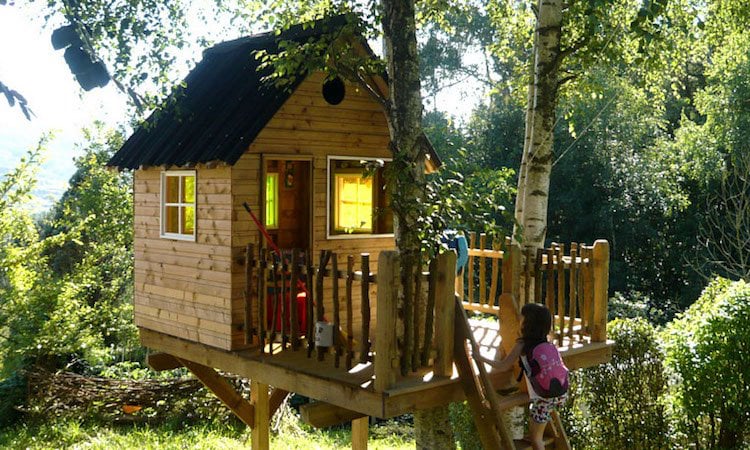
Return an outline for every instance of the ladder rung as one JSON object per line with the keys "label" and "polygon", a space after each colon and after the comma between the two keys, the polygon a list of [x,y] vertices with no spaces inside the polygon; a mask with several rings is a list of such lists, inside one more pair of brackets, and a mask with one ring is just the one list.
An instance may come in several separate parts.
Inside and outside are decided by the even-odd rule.
{"label": "ladder rung", "polygon": [[[523,439],[514,439],[515,450],[532,450],[533,448],[530,441]],[[549,445],[554,443],[554,438],[549,437],[545,437],[543,441],[545,447]]]}
{"label": "ladder rung", "polygon": [[521,406],[529,403],[530,400],[527,392],[519,392],[504,396],[499,398],[498,407],[503,410],[518,406]]}

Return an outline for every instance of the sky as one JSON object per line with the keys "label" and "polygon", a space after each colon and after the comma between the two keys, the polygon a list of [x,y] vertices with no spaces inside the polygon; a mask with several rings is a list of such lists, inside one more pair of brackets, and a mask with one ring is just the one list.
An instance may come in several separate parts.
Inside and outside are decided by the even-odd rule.
{"label": "sky", "polygon": [[46,161],[40,171],[36,198],[32,210],[47,205],[65,190],[68,178],[74,173],[73,158],[82,154],[74,146],[82,137],[81,129],[98,119],[112,126],[125,121],[126,100],[111,83],[104,88],[83,93],[65,63],[62,51],[55,51],[50,42],[50,30],[42,28],[41,19],[27,17],[20,8],[0,5],[0,81],[23,95],[34,114],[28,121],[17,106],[11,108],[3,96],[0,97],[0,176],[15,167],[20,157],[29,149],[34,148],[44,133],[53,132],[55,137],[50,144],[46,153]]}
{"label": "sky", "polygon": [[[35,211],[43,211],[65,191],[68,180],[75,170],[73,159],[82,153],[76,144],[83,142],[82,129],[97,120],[114,127],[127,121],[127,100],[111,82],[105,87],[86,92],[80,89],[63,58],[63,51],[54,51],[50,41],[51,27],[44,27],[41,18],[29,16],[25,9],[12,6],[0,6],[0,81],[25,97],[34,115],[31,120],[27,120],[17,106],[10,107],[4,97],[0,95],[0,177],[16,166],[21,156],[34,147],[44,133],[52,132],[54,136],[45,154],[46,160],[40,170],[34,201],[28,206]],[[440,95],[438,104],[458,119],[467,116],[479,99],[476,95],[476,87],[463,85]]]}

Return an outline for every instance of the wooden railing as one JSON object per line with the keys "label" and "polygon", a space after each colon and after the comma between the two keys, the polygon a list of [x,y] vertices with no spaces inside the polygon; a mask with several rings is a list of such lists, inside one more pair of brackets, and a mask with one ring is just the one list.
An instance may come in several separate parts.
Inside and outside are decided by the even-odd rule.
{"label": "wooden railing", "polygon": [[[323,360],[327,351],[326,347],[315,348],[314,331],[316,322],[329,322],[335,331],[332,345],[336,368],[340,366],[340,359],[344,359],[346,368],[350,369],[356,361],[368,362],[370,350],[370,285],[376,283],[376,276],[369,270],[369,254],[363,252],[356,259],[360,270],[355,270],[355,257],[349,254],[343,268],[336,253],[325,251],[320,252],[317,265],[313,264],[312,259],[303,251],[298,249],[282,250],[282,257],[265,249],[255,253],[253,246],[248,245],[246,252],[245,316],[244,320],[245,338],[247,344],[256,344],[261,352],[272,354],[289,349],[296,351],[305,346],[309,358],[315,352],[317,360]],[[355,345],[354,335],[355,311],[354,304],[355,292],[359,294],[360,305],[356,313],[360,317],[358,333],[361,337],[359,345]],[[297,294],[305,292],[304,300],[297,302]],[[325,303],[332,303],[332,311],[326,312]],[[330,301],[326,302],[326,292],[330,292]],[[300,324],[305,324],[304,329],[300,329]]]}
{"label": "wooden railing", "polygon": [[494,241],[483,234],[469,233],[469,260],[458,279],[456,290],[463,301],[464,309],[500,315],[500,299],[502,294],[511,294],[517,314],[524,304],[530,302],[545,303],[555,317],[553,332],[558,345],[562,345],[565,338],[581,341],[587,336],[593,342],[606,341],[607,298],[609,267],[609,246],[607,240],[598,240],[592,245],[570,243],[567,255],[564,244],[553,244],[548,248],[533,253],[528,249],[523,249],[506,237],[500,242]]}
{"label": "wooden railing", "polygon": [[[385,390],[392,385],[396,377],[431,366],[437,375],[450,375],[452,371],[455,265],[455,253],[439,255],[415,280],[415,297],[411,303],[412,325],[407,332],[403,320],[403,305],[399,305],[399,261],[396,251],[380,252],[376,273],[371,272],[369,254],[347,256],[345,268],[341,267],[339,255],[330,251],[321,251],[316,265],[300,250],[283,251],[282,258],[263,249],[256,253],[252,245],[246,249],[245,278],[245,321],[246,342],[269,356],[285,351],[306,351],[308,357],[322,361],[328,355],[334,359],[334,366],[348,370],[358,363],[374,363],[375,389]],[[329,348],[315,346],[315,325],[319,322],[329,323],[334,329],[333,345]],[[373,300],[378,321],[373,333],[370,313]],[[293,300],[303,289],[306,293],[303,309]],[[371,285],[377,286],[377,299],[370,299]],[[299,321],[301,309],[306,313],[306,321]],[[299,322],[306,322],[305,330],[299,329]],[[280,322],[281,327],[272,326]]]}
{"label": "wooden railing", "polygon": [[[456,253],[441,253],[415,280],[414,298],[409,302],[409,327],[405,325],[406,307],[399,303],[400,267],[397,251],[384,251],[379,254],[376,272],[371,271],[369,254],[347,256],[345,265],[336,253],[321,251],[314,266],[312,259],[298,250],[285,251],[283,259],[263,249],[255,253],[252,246],[248,246],[246,259],[245,316],[246,342],[269,355],[290,351],[304,352],[320,361],[333,357],[334,367],[349,370],[357,363],[374,364],[374,390],[384,391],[393,386],[397,378],[429,366],[436,376],[450,376],[453,371],[455,293],[462,297],[464,309],[493,314],[515,314],[516,321],[524,302],[546,303],[555,316],[554,337],[559,345],[587,341],[594,342],[606,340],[608,264],[609,250],[607,241],[596,241],[592,246],[571,244],[567,255],[562,244],[532,254],[505,240],[498,246],[482,235],[470,234],[469,262],[460,275],[456,277]],[[332,347],[315,346],[316,322],[326,322],[334,328]],[[372,331],[370,287],[377,286],[375,305],[377,325]],[[294,298],[305,290],[304,309]],[[511,299],[512,307],[500,305],[501,299]],[[307,320],[298,320],[303,309]],[[300,322],[305,322],[305,330],[300,329]],[[278,331],[273,324],[282,323]]]}

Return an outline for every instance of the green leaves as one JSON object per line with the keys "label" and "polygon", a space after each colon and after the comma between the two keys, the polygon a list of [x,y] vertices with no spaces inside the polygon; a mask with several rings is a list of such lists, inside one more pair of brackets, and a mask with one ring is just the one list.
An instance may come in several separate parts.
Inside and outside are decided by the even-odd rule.
{"label": "green leaves", "polygon": [[746,344],[750,339],[750,329],[746,326],[750,318],[750,286],[743,282],[731,282],[717,277],[704,291],[700,298],[676,320],[669,324],[662,335],[665,342],[666,364],[679,379],[676,398],[686,415],[684,426],[696,442],[710,447],[735,448],[742,446],[742,437],[750,425],[746,418],[750,408],[750,398],[747,394],[747,381],[750,377],[750,349]]}
{"label": "green leaves", "polygon": [[[69,188],[41,224],[35,223],[22,208],[24,198],[33,184],[35,167],[26,161],[0,183],[0,203],[0,239],[4,244],[0,250],[0,374],[7,374],[30,363],[42,364],[56,368],[80,357],[90,365],[109,361],[114,352],[126,353],[138,347],[132,316],[132,207],[129,175],[111,172],[103,166],[114,148],[119,147],[123,137],[99,130],[88,133],[89,140],[83,156],[76,161],[78,171],[71,179]],[[36,162],[37,152],[28,160]]]}

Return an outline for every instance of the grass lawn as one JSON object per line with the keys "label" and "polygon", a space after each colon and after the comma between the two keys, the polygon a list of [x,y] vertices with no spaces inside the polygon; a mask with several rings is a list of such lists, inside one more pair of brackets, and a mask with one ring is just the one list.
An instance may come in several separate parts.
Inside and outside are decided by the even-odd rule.
{"label": "grass lawn", "polygon": [[[155,450],[170,449],[249,449],[251,445],[250,430],[235,423],[228,424],[220,423],[172,424],[159,426],[137,425],[104,425],[93,423],[83,423],[68,419],[33,425],[22,424],[0,430],[0,448],[17,449],[151,449]],[[320,430],[288,421],[279,423],[272,432],[271,449],[351,449],[350,429],[346,427]],[[398,423],[386,422],[372,426],[368,447],[374,449],[413,449],[415,444],[409,427]]]}

